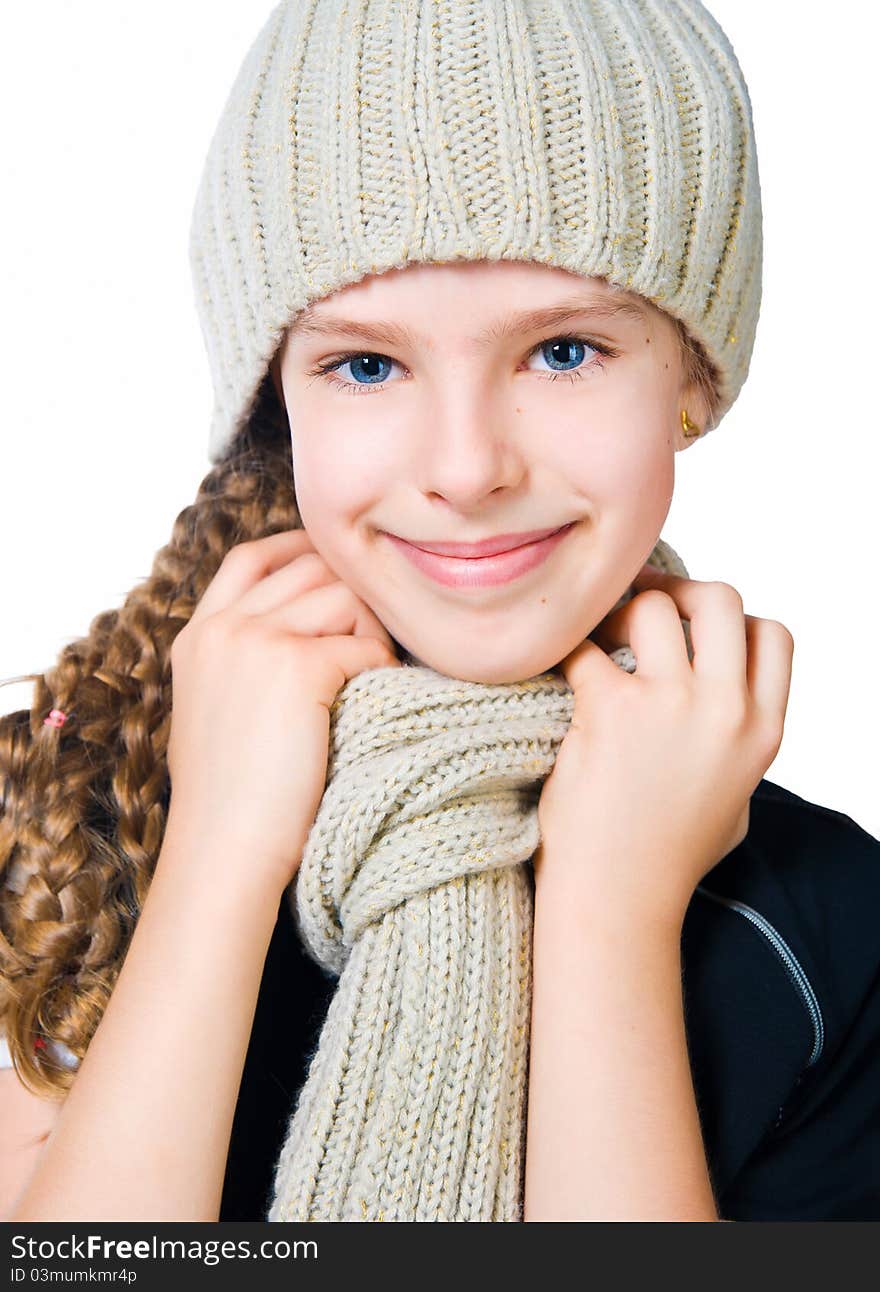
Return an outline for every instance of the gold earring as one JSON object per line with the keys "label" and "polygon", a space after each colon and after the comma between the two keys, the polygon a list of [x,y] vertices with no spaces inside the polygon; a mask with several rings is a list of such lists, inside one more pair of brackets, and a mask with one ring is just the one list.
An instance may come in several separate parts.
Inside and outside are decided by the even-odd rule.
{"label": "gold earring", "polygon": [[681,413],[682,427],[684,438],[692,438],[701,434],[701,429],[689,421],[688,415],[686,410],[682,408]]}

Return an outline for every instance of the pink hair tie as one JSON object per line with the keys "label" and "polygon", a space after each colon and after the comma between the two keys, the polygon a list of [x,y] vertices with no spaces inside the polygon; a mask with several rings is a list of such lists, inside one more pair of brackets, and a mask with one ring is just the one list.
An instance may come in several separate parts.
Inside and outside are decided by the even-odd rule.
{"label": "pink hair tie", "polygon": [[68,715],[59,709],[53,708],[48,715],[43,721],[43,725],[49,725],[58,728],[62,726],[66,720]]}

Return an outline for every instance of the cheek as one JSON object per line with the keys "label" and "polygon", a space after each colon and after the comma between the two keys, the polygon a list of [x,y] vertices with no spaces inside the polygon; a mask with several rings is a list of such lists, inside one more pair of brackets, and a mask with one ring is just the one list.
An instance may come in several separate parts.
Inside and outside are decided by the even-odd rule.
{"label": "cheek", "polygon": [[386,486],[388,472],[383,451],[373,437],[351,435],[351,424],[343,431],[334,434],[334,426],[322,421],[319,434],[292,432],[292,449],[297,497],[304,522],[309,527],[308,515],[318,524],[322,516],[337,519],[356,516],[382,494]]}
{"label": "cheek", "polygon": [[674,480],[674,453],[659,419],[628,416],[585,430],[574,430],[562,438],[562,451],[557,458],[557,471],[580,493],[594,502],[599,510],[622,509],[630,510],[662,506],[670,497]]}
{"label": "cheek", "polygon": [[607,477],[609,500],[631,511],[655,516],[669,506],[674,486],[674,456],[665,442],[659,427],[656,433],[648,437],[642,436],[633,437],[632,447],[617,455]]}

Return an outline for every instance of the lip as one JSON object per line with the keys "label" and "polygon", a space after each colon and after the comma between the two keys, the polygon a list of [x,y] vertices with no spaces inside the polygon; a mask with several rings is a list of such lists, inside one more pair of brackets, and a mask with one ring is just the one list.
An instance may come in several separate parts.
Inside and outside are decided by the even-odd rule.
{"label": "lip", "polygon": [[480,558],[511,550],[542,539],[558,531],[563,526],[556,526],[530,531],[497,535],[492,538],[473,543],[455,542],[445,543],[415,542],[411,540],[403,540],[424,551],[447,557]]}
{"label": "lip", "polygon": [[444,555],[415,545],[386,531],[386,536],[414,566],[440,584],[451,587],[483,587],[503,584],[522,576],[542,563],[575,525],[574,521],[553,531],[535,531],[543,537],[522,543],[522,535],[500,536],[481,545],[448,544],[441,546],[454,548],[471,547],[484,547],[514,538],[521,540],[517,546],[478,556]]}

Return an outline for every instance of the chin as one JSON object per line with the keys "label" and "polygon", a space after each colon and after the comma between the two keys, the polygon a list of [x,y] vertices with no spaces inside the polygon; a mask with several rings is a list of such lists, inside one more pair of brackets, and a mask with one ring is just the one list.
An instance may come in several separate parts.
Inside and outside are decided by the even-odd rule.
{"label": "chin", "polygon": [[558,664],[559,660],[537,661],[494,659],[475,662],[472,656],[467,659],[454,656],[436,656],[426,659],[400,646],[398,656],[402,661],[412,665],[426,667],[453,679],[489,685],[501,685],[521,682],[553,669]]}

